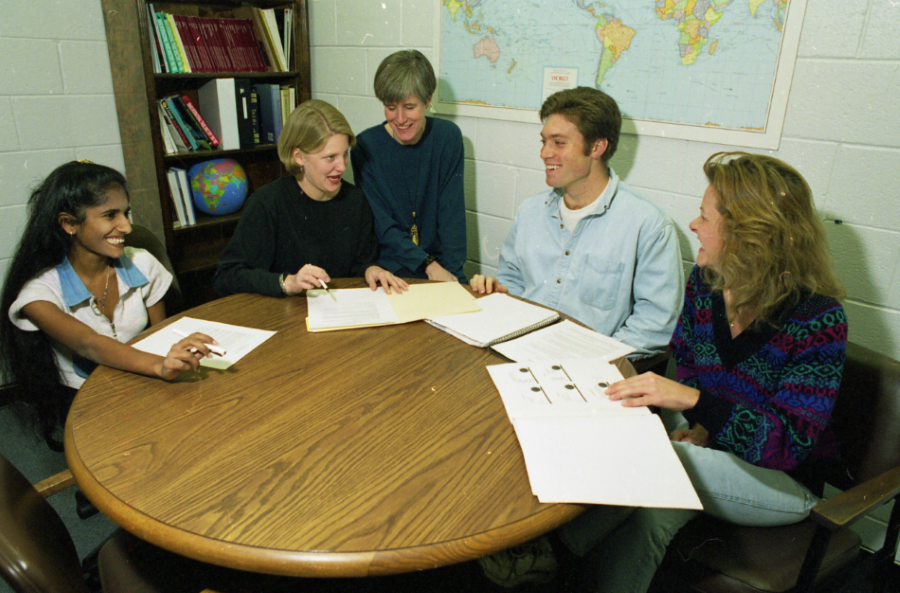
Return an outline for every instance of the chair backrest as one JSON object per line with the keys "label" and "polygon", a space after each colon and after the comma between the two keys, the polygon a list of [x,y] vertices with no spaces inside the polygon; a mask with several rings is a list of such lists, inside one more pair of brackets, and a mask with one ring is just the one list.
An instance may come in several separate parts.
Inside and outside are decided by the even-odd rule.
{"label": "chair backrest", "polygon": [[848,343],[846,360],[838,399],[832,416],[834,427],[841,444],[841,456],[839,462],[831,467],[826,481],[844,491],[900,464],[900,362],[875,351],[856,344]]}
{"label": "chair backrest", "polygon": [[15,591],[22,593],[90,593],[85,582],[75,547],[65,525],[50,505],[6,458],[0,455],[0,573]]}
{"label": "chair backrest", "polygon": [[147,250],[173,275],[173,282],[165,297],[166,313],[170,315],[180,312],[183,308],[183,299],[178,278],[170,259],[164,246],[150,230],[138,224],[133,224],[131,233],[126,236],[126,245]]}

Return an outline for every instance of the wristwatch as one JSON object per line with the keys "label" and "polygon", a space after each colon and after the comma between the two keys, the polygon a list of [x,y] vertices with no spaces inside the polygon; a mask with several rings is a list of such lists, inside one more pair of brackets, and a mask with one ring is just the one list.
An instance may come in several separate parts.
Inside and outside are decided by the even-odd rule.
{"label": "wristwatch", "polygon": [[429,265],[437,259],[435,257],[431,255],[427,255],[427,256],[423,261],[418,268],[419,271],[424,271],[427,267]]}

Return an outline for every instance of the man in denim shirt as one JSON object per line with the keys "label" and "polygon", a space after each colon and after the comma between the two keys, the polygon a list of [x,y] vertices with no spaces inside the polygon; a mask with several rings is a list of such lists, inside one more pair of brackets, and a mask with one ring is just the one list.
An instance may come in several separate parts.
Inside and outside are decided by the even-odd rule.
{"label": "man in denim shirt", "polygon": [[496,278],[476,274],[469,283],[477,293],[507,292],[561,311],[601,333],[613,337],[637,349],[636,358],[666,350],[682,305],[684,282],[680,251],[673,223],[658,207],[635,194],[607,165],[616,150],[621,127],[621,114],[615,101],[603,92],[585,86],[554,93],[544,102],[540,114],[543,123],[541,156],[549,189],[525,201],[519,209],[512,228],[502,247]]}

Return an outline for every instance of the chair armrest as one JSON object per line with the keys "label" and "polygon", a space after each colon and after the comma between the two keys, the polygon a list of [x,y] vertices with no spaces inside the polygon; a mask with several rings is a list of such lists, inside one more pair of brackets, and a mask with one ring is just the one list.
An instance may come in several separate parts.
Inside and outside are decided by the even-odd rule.
{"label": "chair armrest", "polygon": [[35,489],[44,499],[58,492],[75,485],[74,478],[70,470],[67,469],[59,473],[43,480],[34,485]]}
{"label": "chair armrest", "polygon": [[811,517],[820,525],[831,530],[851,525],[873,508],[889,501],[900,493],[900,467],[897,467],[820,503],[811,509]]}

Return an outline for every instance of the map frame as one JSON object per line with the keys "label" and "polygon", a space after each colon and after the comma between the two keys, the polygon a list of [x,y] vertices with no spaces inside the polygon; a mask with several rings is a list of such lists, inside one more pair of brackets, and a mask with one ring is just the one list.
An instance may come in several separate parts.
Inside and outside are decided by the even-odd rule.
{"label": "map frame", "polygon": [[[780,47],[771,88],[766,124],[763,130],[729,128],[712,125],[701,125],[632,118],[624,115],[622,134],[633,134],[771,150],[779,150],[806,7],[808,0],[790,0],[786,9]],[[432,103],[435,112],[440,115],[474,117],[535,124],[540,123],[537,109],[517,108],[461,102],[442,101],[440,94],[441,85],[439,79]],[[436,74],[440,77],[442,52],[442,18],[443,0],[436,0],[437,8],[434,12],[433,42],[434,54],[432,59]]]}

